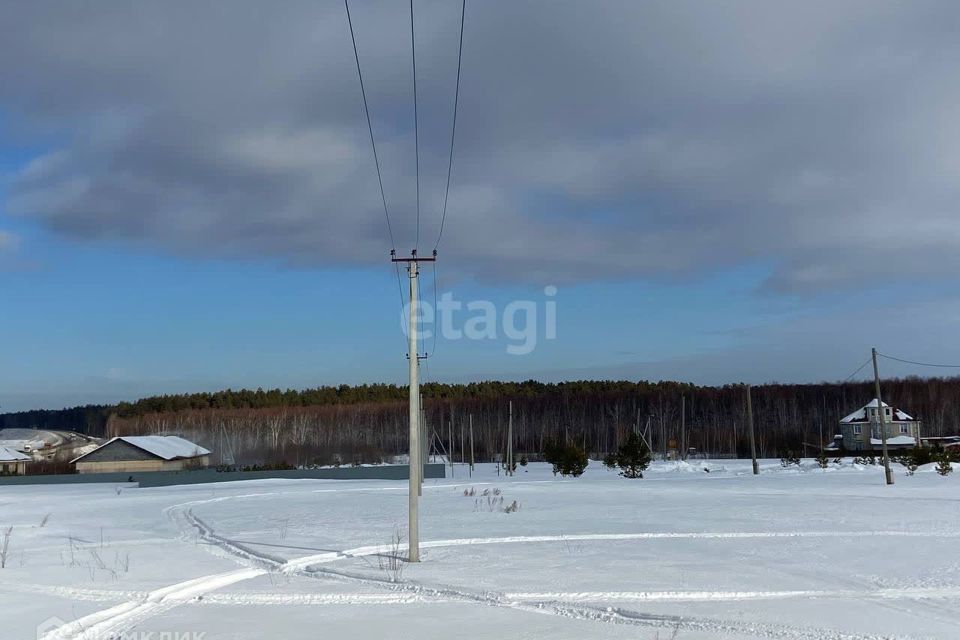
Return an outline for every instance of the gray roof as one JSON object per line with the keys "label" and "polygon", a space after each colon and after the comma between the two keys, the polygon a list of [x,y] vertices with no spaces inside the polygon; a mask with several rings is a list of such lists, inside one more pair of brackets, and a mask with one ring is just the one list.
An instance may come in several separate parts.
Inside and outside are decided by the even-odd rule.
{"label": "gray roof", "polygon": [[0,462],[5,462],[28,461],[33,458],[14,449],[3,446],[0,446]]}
{"label": "gray roof", "polygon": [[178,436],[165,436],[153,435],[151,436],[121,436],[113,438],[97,449],[77,458],[71,462],[76,462],[102,448],[108,446],[112,443],[119,440],[138,448],[164,460],[171,460],[197,457],[210,454],[209,450]]}

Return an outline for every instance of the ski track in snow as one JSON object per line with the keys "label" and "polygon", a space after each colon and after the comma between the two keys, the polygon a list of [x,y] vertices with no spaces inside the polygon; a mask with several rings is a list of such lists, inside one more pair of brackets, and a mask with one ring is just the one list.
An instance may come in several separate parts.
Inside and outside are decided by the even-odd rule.
{"label": "ski track in snow", "polygon": [[106,590],[26,583],[18,582],[14,584],[0,584],[0,590],[24,593],[22,592],[54,596],[77,601],[92,601],[97,602],[123,600],[133,600],[146,597],[148,592],[140,591]]}
{"label": "ski track in snow", "polygon": [[[883,636],[851,634],[833,630],[650,614],[620,608],[573,605],[569,602],[611,601],[674,602],[757,600],[797,597],[824,598],[859,598],[872,596],[883,599],[960,598],[960,587],[908,588],[878,589],[870,592],[837,590],[716,592],[712,591],[612,592],[475,593],[443,587],[437,588],[414,583],[397,583],[322,569],[323,564],[384,553],[384,545],[373,545],[285,560],[249,549],[222,536],[193,514],[193,506],[246,498],[268,497],[288,491],[222,496],[177,504],[163,509],[181,531],[181,540],[195,542],[198,538],[211,545],[211,549],[244,565],[241,569],[195,578],[146,593],[76,590],[87,599],[110,599],[134,595],[129,601],[83,617],[46,634],[43,640],[98,640],[130,629],[150,618],[188,601],[212,605],[275,604],[398,604],[466,602],[579,619],[673,630],[700,631],[764,638],[800,640],[910,640],[905,636]],[[872,531],[777,531],[773,532],[655,532],[489,537],[423,541],[420,548],[554,542],[677,539],[721,539],[836,538],[871,536],[895,536],[917,538],[960,538],[960,532]],[[240,593],[207,595],[221,588],[267,574],[272,571],[316,577],[323,576],[385,588],[392,593],[294,594]],[[318,489],[309,493],[347,492],[406,491],[398,486],[354,489]]]}

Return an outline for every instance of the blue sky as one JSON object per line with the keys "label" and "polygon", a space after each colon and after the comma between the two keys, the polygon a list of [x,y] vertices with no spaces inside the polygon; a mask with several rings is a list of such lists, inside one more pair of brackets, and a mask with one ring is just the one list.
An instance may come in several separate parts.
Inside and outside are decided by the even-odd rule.
{"label": "blue sky", "polygon": [[[871,347],[916,360],[960,361],[953,332],[959,317],[960,226],[956,212],[960,127],[956,126],[955,37],[943,28],[959,11],[951,3],[863,3],[780,6],[747,1],[722,8],[679,2],[667,7],[607,0],[585,15],[574,2],[543,15],[541,1],[469,3],[450,210],[440,250],[438,291],[462,301],[491,300],[501,312],[512,300],[532,300],[543,315],[546,286],[557,286],[558,336],[522,356],[507,353],[511,339],[439,341],[424,373],[438,380],[614,378],[687,380],[702,383],[838,380],[863,363]],[[242,387],[290,387],[405,380],[406,364],[398,293],[342,5],[289,2],[264,14],[254,2],[224,17],[211,5],[120,4],[85,8],[6,6],[0,19],[0,314],[0,407],[9,410],[117,401],[151,394]],[[398,252],[413,245],[415,212],[408,32],[395,28],[405,17],[397,3],[373,2],[357,7],[355,23]],[[417,24],[423,251],[436,237],[446,172],[459,6],[423,0]],[[889,375],[945,373],[884,362]],[[423,298],[432,303],[431,269],[422,278]]]}

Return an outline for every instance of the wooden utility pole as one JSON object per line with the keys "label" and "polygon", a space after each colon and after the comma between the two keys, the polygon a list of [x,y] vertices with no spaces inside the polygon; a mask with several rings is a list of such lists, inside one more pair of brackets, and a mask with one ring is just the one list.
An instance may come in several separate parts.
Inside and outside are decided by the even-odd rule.
{"label": "wooden utility pole", "polygon": [[[894,479],[889,459],[886,429],[885,422],[885,413],[881,396],[881,391],[877,360],[877,350],[872,347],[872,357],[875,380],[875,389],[877,404],[877,409],[878,423],[880,428],[882,444],[882,452],[884,464],[886,484],[890,485],[894,484]],[[867,443],[872,450],[872,442],[868,441]],[[872,437],[872,433],[867,435]]]}
{"label": "wooden utility pole", "polygon": [[513,476],[513,422],[512,401],[509,401],[508,428],[507,457],[507,474]]}
{"label": "wooden utility pole", "polygon": [[687,450],[685,430],[685,395],[682,395],[681,422],[681,449],[680,456],[682,460],[686,460],[687,454]]}
{"label": "wooden utility pole", "polygon": [[746,384],[747,415],[749,431],[749,437],[751,452],[753,475],[759,475],[759,469],[756,452],[754,428],[753,410],[752,405],[752,388],[750,384]]}
{"label": "wooden utility pole", "polygon": [[471,413],[469,416],[469,427],[470,449],[470,475],[472,478],[472,472],[474,468],[474,447],[473,424],[473,417]]}

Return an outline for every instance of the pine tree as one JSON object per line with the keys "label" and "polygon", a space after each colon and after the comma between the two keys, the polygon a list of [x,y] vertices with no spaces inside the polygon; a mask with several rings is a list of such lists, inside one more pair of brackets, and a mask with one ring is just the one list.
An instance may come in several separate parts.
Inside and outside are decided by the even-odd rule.
{"label": "pine tree", "polygon": [[828,459],[825,453],[821,451],[819,455],[817,456],[816,460],[818,464],[821,469],[825,469],[828,467],[829,463]]}
{"label": "pine tree", "polygon": [[631,433],[624,444],[620,447],[616,456],[616,463],[620,470],[620,475],[627,478],[643,478],[643,472],[649,466],[651,459],[651,454],[646,442],[635,433]]}
{"label": "pine tree", "polygon": [[938,456],[936,469],[938,474],[942,476],[946,476],[953,472],[951,464],[950,456],[946,454],[942,454]]}

